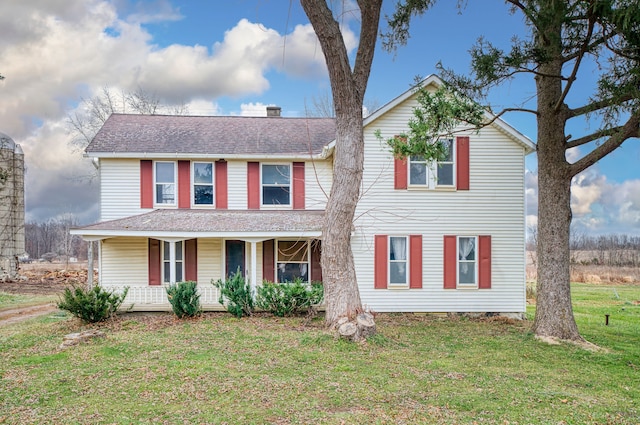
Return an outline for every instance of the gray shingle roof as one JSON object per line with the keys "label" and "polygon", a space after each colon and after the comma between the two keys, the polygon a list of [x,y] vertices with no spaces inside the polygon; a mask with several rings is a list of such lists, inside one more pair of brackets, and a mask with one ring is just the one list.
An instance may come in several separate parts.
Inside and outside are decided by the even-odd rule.
{"label": "gray shingle roof", "polygon": [[323,148],[335,139],[336,128],[334,118],[247,117],[237,116],[181,116],[113,114],[107,120],[86,149],[88,154],[97,153],[148,153],[209,154],[213,156],[271,154],[300,155],[319,154]]}
{"label": "gray shingle roof", "polygon": [[178,209],[160,209],[134,216],[99,223],[75,229],[73,233],[78,234],[92,234],[120,232],[124,234],[136,232],[164,232],[187,233],[191,232],[208,233],[235,233],[239,238],[242,234],[255,233],[260,233],[264,234],[284,232],[321,232],[324,216],[324,211],[314,210],[277,210],[273,211],[255,210],[208,210]]}

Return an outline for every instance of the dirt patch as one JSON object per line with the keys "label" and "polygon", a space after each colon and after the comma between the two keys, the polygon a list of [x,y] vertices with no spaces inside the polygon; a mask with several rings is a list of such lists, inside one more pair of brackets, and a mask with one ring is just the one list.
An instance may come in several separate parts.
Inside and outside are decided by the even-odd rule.
{"label": "dirt patch", "polygon": [[59,309],[52,303],[46,304],[0,311],[0,326],[8,325],[51,313]]}

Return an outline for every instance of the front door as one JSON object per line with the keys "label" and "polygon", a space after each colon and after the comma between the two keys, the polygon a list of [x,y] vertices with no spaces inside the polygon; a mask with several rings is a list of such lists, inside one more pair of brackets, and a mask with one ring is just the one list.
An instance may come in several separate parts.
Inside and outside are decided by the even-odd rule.
{"label": "front door", "polygon": [[245,242],[238,240],[226,240],[225,243],[226,267],[225,274],[227,278],[239,270],[243,277],[245,274]]}

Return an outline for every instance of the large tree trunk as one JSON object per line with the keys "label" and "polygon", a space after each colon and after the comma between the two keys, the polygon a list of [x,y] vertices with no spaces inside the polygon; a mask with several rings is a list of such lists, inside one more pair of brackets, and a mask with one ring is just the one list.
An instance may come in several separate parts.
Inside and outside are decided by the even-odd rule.
{"label": "large tree trunk", "polygon": [[571,172],[566,156],[565,124],[568,118],[568,108],[562,101],[562,21],[565,11],[553,9],[566,7],[560,2],[551,1],[540,13],[549,15],[539,20],[539,29],[544,35],[537,40],[543,50],[553,59],[540,65],[539,72],[536,78],[536,91],[538,95],[538,142],[537,146],[538,162],[538,243],[537,250],[538,260],[537,271],[538,277],[537,288],[536,313],[533,330],[538,337],[549,337],[570,340],[581,340],[573,314],[570,287],[570,253],[569,249],[571,214],[570,197]]}
{"label": "large tree trunk", "polygon": [[326,307],[326,323],[332,327],[341,316],[353,317],[362,311],[362,306],[358,288],[351,244],[352,225],[361,185],[364,155],[361,106],[358,111],[353,111],[354,119],[359,119],[360,124],[350,122],[344,117],[339,116],[337,122],[338,126],[336,146],[334,157],[333,183],[326,209],[325,222],[323,228],[322,265]]}
{"label": "large tree trunk", "polygon": [[323,229],[322,256],[321,262],[325,295],[326,312],[325,323],[332,328],[342,316],[352,319],[363,310],[358,288],[351,244],[351,235],[356,206],[359,198],[364,159],[364,146],[362,105],[375,50],[382,0],[357,0],[361,16],[361,27],[359,44],[353,71],[342,35],[339,23],[334,19],[333,13],[325,0],[301,0],[301,4],[315,31],[324,54],[330,79],[336,115],[337,130],[333,166],[333,182],[327,206]]}

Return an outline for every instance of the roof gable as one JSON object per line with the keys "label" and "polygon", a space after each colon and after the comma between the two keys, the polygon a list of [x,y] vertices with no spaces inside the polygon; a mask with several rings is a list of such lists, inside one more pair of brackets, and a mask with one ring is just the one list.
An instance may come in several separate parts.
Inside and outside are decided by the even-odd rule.
{"label": "roof gable", "polygon": [[[509,137],[513,141],[521,145],[525,150],[526,154],[532,153],[536,150],[536,146],[533,141],[508,124],[503,120],[488,112],[485,112],[485,117],[488,122],[492,121],[490,125]],[[398,96],[368,116],[364,119],[363,126],[366,127],[375,121],[415,95],[415,90],[411,88]],[[432,74],[426,78],[421,82],[424,87],[432,86],[437,88],[443,85],[443,81],[438,77]]]}

